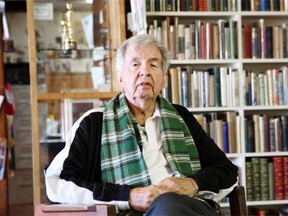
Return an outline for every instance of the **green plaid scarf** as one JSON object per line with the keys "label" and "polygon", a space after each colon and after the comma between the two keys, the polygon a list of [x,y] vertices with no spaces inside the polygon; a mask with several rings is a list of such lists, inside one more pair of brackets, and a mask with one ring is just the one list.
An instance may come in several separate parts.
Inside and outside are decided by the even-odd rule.
{"label": "green plaid scarf", "polygon": [[[124,93],[120,93],[111,100],[107,105],[104,111],[103,116],[102,136],[101,145],[101,158],[102,180],[108,182],[119,184],[126,184],[136,186],[146,186],[151,184],[151,182],[145,161],[142,154],[140,146],[142,142],[136,121],[129,110]],[[160,132],[163,148],[163,153],[167,160],[173,172],[179,172],[181,176],[188,176],[199,171],[200,165],[198,154],[194,141],[184,121],[171,104],[159,95],[158,101],[161,116],[160,125]]]}

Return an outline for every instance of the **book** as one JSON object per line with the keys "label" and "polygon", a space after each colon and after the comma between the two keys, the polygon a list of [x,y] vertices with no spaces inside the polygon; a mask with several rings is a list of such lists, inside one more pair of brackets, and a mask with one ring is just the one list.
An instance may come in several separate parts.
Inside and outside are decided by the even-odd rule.
{"label": "book", "polygon": [[222,123],[223,140],[223,150],[226,154],[227,153],[231,152],[229,147],[230,145],[229,135],[231,136],[231,134],[229,134],[229,125],[228,122],[224,121]]}
{"label": "book", "polygon": [[170,38],[169,42],[170,40],[170,45],[169,45],[171,57],[172,59],[176,59],[177,58],[176,51],[177,51],[176,48],[176,34],[175,27],[174,25],[170,25],[169,40]]}
{"label": "book", "polygon": [[230,42],[230,53],[231,59],[233,59],[237,58],[237,54],[238,48],[237,50],[238,45],[237,40],[238,40],[237,27],[236,29],[237,23],[233,20],[229,20],[229,27],[230,31],[229,29],[230,36],[229,34]]}
{"label": "book", "polygon": [[283,151],[282,142],[282,129],[280,119],[279,117],[275,117],[275,121],[274,125],[275,129],[275,150],[278,151]]}
{"label": "book", "polygon": [[286,115],[281,115],[280,117],[282,128],[282,138],[283,144],[282,142],[283,150],[284,151],[288,151],[288,116]]}
{"label": "book", "polygon": [[264,132],[265,134],[264,127],[264,116],[260,115],[259,118],[259,146],[260,146],[259,150],[260,152],[264,152],[265,148],[265,136]]}
{"label": "book", "polygon": [[178,45],[178,51],[177,56],[178,54],[178,60],[182,60],[185,59],[185,28],[184,24],[178,24],[178,39],[177,37]]}
{"label": "book", "polygon": [[171,79],[171,85],[172,99],[172,103],[178,104],[180,103],[179,94],[179,85],[178,72],[177,68],[170,68],[169,71]]}
{"label": "book", "polygon": [[194,70],[193,73],[193,84],[191,79],[191,82],[193,86],[193,94],[191,95],[194,95],[193,100],[194,107],[199,107],[200,105],[200,82],[201,84],[200,80],[201,72],[199,71]]}
{"label": "book", "polygon": [[207,71],[208,72],[209,80],[209,106],[211,107],[215,106],[215,93],[214,91],[215,87],[214,74],[212,74]]}
{"label": "book", "polygon": [[226,121],[228,125],[228,143],[229,147],[227,148],[230,150],[226,152],[232,153],[236,153],[237,151],[237,146],[236,139],[238,135],[237,132],[236,123],[236,119],[237,115],[236,112],[232,112],[228,111],[227,113],[226,111]]}
{"label": "book", "polygon": [[280,27],[278,26],[272,26],[272,35],[273,41],[272,39],[273,54],[273,58],[281,58],[280,51],[280,46],[281,46],[279,38],[280,38]]}
{"label": "book", "polygon": [[266,58],[273,58],[273,27],[271,26],[266,26]]}
{"label": "book", "polygon": [[251,158],[252,163],[253,175],[253,200],[256,201],[260,201],[261,199],[261,182],[260,167],[260,158],[256,157],[252,157],[254,158]]}
{"label": "book", "polygon": [[181,74],[181,84],[182,100],[182,105],[186,107],[189,107],[190,105],[190,99],[189,94],[190,96],[189,89],[189,75],[187,70],[182,68],[180,72]]}
{"label": "book", "polygon": [[192,59],[192,55],[191,50],[192,52],[192,45],[190,28],[189,27],[185,27],[184,32],[184,39],[185,47],[184,45],[185,49],[185,59]]}
{"label": "book", "polygon": [[216,143],[223,152],[224,150],[224,144],[223,129],[223,120],[221,119],[216,119],[215,122],[215,130],[216,134],[215,134],[216,136],[216,140],[215,138]]}
{"label": "book", "polygon": [[200,42],[200,51],[201,53],[200,58],[202,59],[206,59],[206,54],[207,56],[206,51],[207,43],[206,38],[207,40],[206,35],[206,22],[202,21],[200,27],[200,38],[199,36]]}
{"label": "book", "polygon": [[271,152],[275,152],[276,150],[276,144],[275,140],[276,142],[275,133],[275,118],[271,117],[273,118],[270,118],[269,125],[269,132],[270,142],[269,140],[270,146],[270,150]]}
{"label": "book", "polygon": [[268,164],[268,158],[260,158],[260,178],[261,196],[261,200],[269,200],[269,181]]}
{"label": "book", "polygon": [[274,195],[275,195],[274,199],[276,200],[280,200],[284,199],[284,174],[283,157],[279,156],[276,156],[272,157],[272,158],[274,166]]}
{"label": "book", "polygon": [[255,152],[260,152],[260,134],[259,119],[260,115],[256,114],[253,114],[254,128],[254,136],[255,148]]}
{"label": "book", "polygon": [[244,120],[245,128],[245,152],[255,152],[255,148],[254,131],[254,122],[253,120],[249,118],[245,118]]}
{"label": "book", "polygon": [[253,201],[254,199],[254,195],[253,178],[253,168],[252,163],[251,161],[247,161],[245,162],[246,176],[246,191],[247,201]]}
{"label": "book", "polygon": [[283,168],[284,180],[283,185],[284,183],[284,199],[286,199],[287,201],[288,197],[288,157],[286,156],[284,157],[283,158]]}
{"label": "book", "polygon": [[191,59],[196,59],[196,47],[195,32],[195,25],[196,24],[192,23],[189,25],[190,33],[190,37],[191,45],[190,49],[191,55]]}
{"label": "book", "polygon": [[226,51],[225,42],[226,41],[225,34],[225,26],[226,20],[220,19],[218,20],[219,36],[219,47],[220,59],[225,59],[225,49]]}
{"label": "book", "polygon": [[263,115],[264,131],[264,152],[270,152],[270,136],[269,132],[270,134],[269,123],[270,119],[269,115],[265,114]]}
{"label": "book", "polygon": [[269,187],[269,200],[274,200],[275,195],[274,192],[274,165],[273,161],[270,161],[269,159],[268,166],[268,171]]}
{"label": "book", "polygon": [[266,45],[266,25],[264,21],[264,19],[259,19],[258,22],[260,38],[260,57],[262,58],[266,58],[267,54]]}
{"label": "book", "polygon": [[213,75],[214,77],[214,101],[216,107],[221,106],[221,94],[220,73],[220,68],[218,67],[213,67],[208,69],[209,75]]}
{"label": "book", "polygon": [[253,59],[260,58],[260,54],[261,50],[260,52],[261,47],[259,38],[260,38],[259,28],[256,26],[252,26],[251,31],[251,38],[252,46],[251,44],[252,57]]}
{"label": "book", "polygon": [[220,58],[220,54],[219,41],[220,41],[219,34],[219,30],[218,25],[214,24],[212,26],[212,30],[213,40],[212,38],[213,47],[212,58],[214,59],[218,59]]}
{"label": "book", "polygon": [[243,47],[243,57],[246,58],[252,58],[252,45],[251,40],[252,42],[252,29],[251,24],[244,23],[242,29],[243,27],[243,42],[244,40]]}

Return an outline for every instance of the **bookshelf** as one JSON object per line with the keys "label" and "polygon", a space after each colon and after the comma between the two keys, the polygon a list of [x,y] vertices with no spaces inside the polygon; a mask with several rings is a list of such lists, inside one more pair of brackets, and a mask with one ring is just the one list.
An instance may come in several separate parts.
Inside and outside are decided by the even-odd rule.
{"label": "bookshelf", "polygon": [[[146,2],[147,33],[151,34],[163,42],[171,51],[171,65],[168,73],[169,77],[169,86],[163,93],[170,101],[187,106],[199,119],[211,134],[221,131],[224,144],[227,133],[223,123],[228,123],[227,114],[234,113],[234,134],[229,136],[235,136],[233,152],[223,148],[227,155],[239,168],[239,182],[246,187],[247,205],[251,214],[270,211],[288,207],[287,185],[287,174],[288,142],[287,138],[288,94],[287,60],[288,56],[287,48],[288,42],[288,1],[248,1],[235,0],[231,1],[190,1],[185,6],[185,1],[155,1],[151,0]],[[262,176],[261,181],[254,176],[250,177],[248,168],[250,162],[262,160],[265,165],[253,165],[255,170],[265,167],[266,171],[259,171],[258,176]],[[225,71],[221,76],[223,81],[215,81],[215,73],[208,72],[215,67]],[[278,158],[286,161],[274,167],[268,176],[268,167],[275,165]],[[252,144],[256,145],[252,151],[248,149],[247,145],[252,139]],[[216,84],[222,93],[217,104],[217,91]],[[255,192],[260,186],[265,194],[260,195]],[[248,131],[247,123],[248,119],[254,127]],[[281,165],[286,164],[281,171],[274,172]],[[275,32],[272,40],[268,32]],[[281,178],[282,186],[276,186]],[[216,126],[216,120],[220,121],[220,126]],[[254,135],[249,142],[248,135]],[[220,32],[224,24],[224,32]],[[277,143],[271,147],[272,141]],[[255,183],[251,190],[251,182]],[[214,137],[217,141],[220,135]]]}

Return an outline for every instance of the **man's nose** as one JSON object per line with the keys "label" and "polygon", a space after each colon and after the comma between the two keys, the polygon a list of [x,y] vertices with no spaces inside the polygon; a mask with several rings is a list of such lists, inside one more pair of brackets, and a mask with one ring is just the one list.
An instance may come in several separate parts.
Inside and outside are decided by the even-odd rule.
{"label": "man's nose", "polygon": [[147,65],[142,65],[140,69],[140,76],[150,76],[150,71]]}

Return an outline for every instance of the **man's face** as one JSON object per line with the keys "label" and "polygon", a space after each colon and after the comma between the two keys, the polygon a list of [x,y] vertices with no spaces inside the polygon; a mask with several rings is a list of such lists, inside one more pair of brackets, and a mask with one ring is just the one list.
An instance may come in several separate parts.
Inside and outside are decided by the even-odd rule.
{"label": "man's face", "polygon": [[126,52],[123,70],[120,74],[120,82],[126,96],[131,103],[136,100],[141,99],[154,99],[154,101],[166,85],[166,73],[162,69],[161,63],[162,61],[162,57],[160,52],[155,46],[149,45],[150,46],[142,47],[137,46],[135,47],[131,47],[126,50]]}

